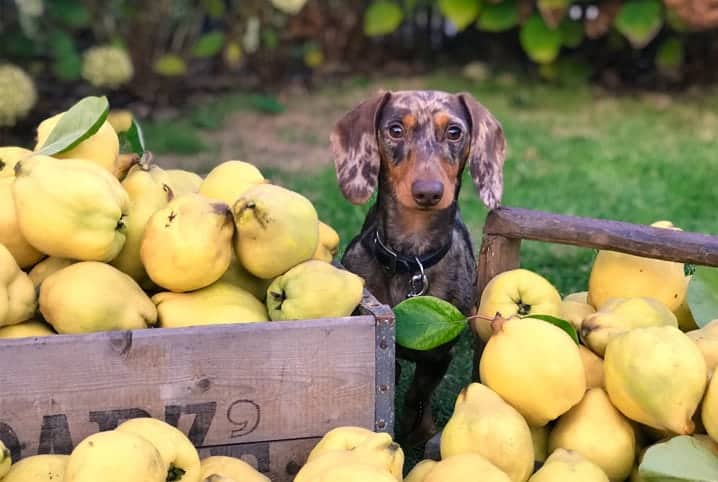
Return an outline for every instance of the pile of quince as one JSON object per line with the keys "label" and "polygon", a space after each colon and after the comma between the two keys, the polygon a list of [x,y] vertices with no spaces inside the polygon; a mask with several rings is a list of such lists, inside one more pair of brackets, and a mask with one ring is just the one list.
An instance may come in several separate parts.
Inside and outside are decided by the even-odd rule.
{"label": "pile of quince", "polygon": [[42,454],[30,456],[13,462],[7,449],[0,441],[0,479],[4,482],[38,482],[53,481],[76,482],[130,482],[270,482],[269,478],[257,471],[253,466],[238,458],[226,456],[208,456],[201,459],[198,452],[187,436],[177,428],[161,420],[149,417],[143,417],[127,420],[114,429],[94,433],[86,437],[78,443],[69,455],[59,454]]}
{"label": "pile of quince", "polygon": [[165,169],[154,163],[152,155],[120,152],[120,138],[134,123],[126,112],[110,113],[90,135],[50,156],[44,148],[57,142],[58,132],[69,127],[61,123],[68,110],[38,124],[36,145],[30,149],[13,146],[0,148],[0,337],[19,337],[121,330],[339,317],[351,315],[362,300],[364,279],[333,264],[340,240],[336,230],[320,220],[313,203],[303,195],[272,182],[252,163],[233,159],[218,163],[205,177],[187,170]]}
{"label": "pile of quince", "polygon": [[[657,474],[640,470],[648,450],[684,439],[712,457],[706,466],[718,467],[718,319],[698,328],[687,300],[687,289],[691,280],[683,264],[611,251],[599,251],[592,265],[586,290],[562,297],[552,283],[538,273],[520,268],[498,274],[487,284],[472,322],[485,344],[478,366],[481,381],[469,384],[460,393],[440,441],[441,462],[425,460],[416,465],[405,480],[414,482],[434,480],[429,475],[443,462],[471,454],[475,461],[468,478],[442,478],[446,481],[472,480],[526,482],[697,480],[689,476],[654,478]],[[679,473],[688,469],[685,462],[677,459],[672,462],[663,457],[664,465]],[[652,225],[659,228],[679,229],[663,220]]]}

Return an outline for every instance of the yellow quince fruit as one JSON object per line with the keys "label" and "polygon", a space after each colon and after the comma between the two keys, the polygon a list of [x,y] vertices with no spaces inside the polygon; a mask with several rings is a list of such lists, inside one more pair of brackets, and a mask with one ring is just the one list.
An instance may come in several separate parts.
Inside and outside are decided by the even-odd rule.
{"label": "yellow quince fruit", "polygon": [[164,463],[168,468],[168,480],[178,480],[182,482],[200,482],[201,471],[200,466],[200,459],[197,450],[185,434],[177,428],[161,420],[150,417],[141,417],[128,420],[118,425],[115,430],[135,434],[147,439],[157,448]]}
{"label": "yellow quince fruit", "polygon": [[[600,250],[593,263],[589,277],[588,302],[599,310],[607,301],[613,298],[624,298],[647,297],[655,298],[666,306],[674,314],[685,300],[689,278],[685,276],[683,263],[674,262],[651,258],[638,256],[610,250]],[[669,222],[660,222],[653,223],[654,227],[666,229],[677,229]]]}
{"label": "yellow quince fruit", "polygon": [[581,401],[586,389],[586,377],[578,346],[567,333],[553,324],[534,318],[496,320],[491,324],[494,332],[487,342],[479,362],[480,380],[518,411],[532,427],[541,427],[562,415]]}
{"label": "yellow quince fruit", "polygon": [[543,466],[532,475],[528,482],[609,482],[608,476],[594,463],[579,453],[575,451],[560,448],[553,451],[546,460]]}
{"label": "yellow quince fruit", "polygon": [[323,455],[330,452],[341,452],[352,451],[359,447],[364,447],[371,441],[375,441],[383,451],[386,443],[388,445],[391,456],[391,462],[388,468],[389,472],[396,478],[400,480],[403,472],[404,454],[400,446],[390,444],[387,440],[386,435],[377,435],[374,431],[358,426],[340,426],[328,431],[313,448],[306,459],[306,463],[309,463]]}
{"label": "yellow quince fruit", "polygon": [[33,151],[21,147],[13,146],[4,146],[0,148],[0,178],[11,178],[15,176],[14,168],[17,162],[33,154]]}
{"label": "yellow quince fruit", "polygon": [[[119,161],[119,137],[109,121],[105,120],[96,133],[84,140],[74,147],[61,153],[51,156],[58,159],[85,159],[103,168],[117,178],[121,176]],[[43,147],[50,134],[65,113],[61,112],[43,120],[37,128],[36,144],[33,151],[37,152]]]}
{"label": "yellow quince fruit", "polygon": [[120,252],[110,263],[123,272],[129,275],[136,281],[141,284],[147,281],[148,276],[140,256],[140,249],[145,230],[151,216],[166,206],[173,196],[164,172],[160,167],[150,163],[145,159],[130,169],[122,182],[123,187],[129,196],[130,202],[126,227],[126,239]]}
{"label": "yellow quince fruit", "polygon": [[188,193],[198,193],[203,180],[199,174],[187,170],[179,169],[166,169],[165,173],[169,181],[170,186],[175,196],[179,196]]}
{"label": "yellow quince fruit", "polygon": [[313,258],[327,262],[332,262],[338,251],[340,240],[338,233],[330,226],[320,220],[319,223],[319,240]]}
{"label": "yellow quince fruit", "polygon": [[270,479],[262,474],[249,464],[242,460],[234,457],[224,456],[210,456],[201,460],[201,480],[209,482],[213,476],[221,476],[239,482],[270,482]]}
{"label": "yellow quince fruit", "polygon": [[38,290],[44,280],[52,274],[76,262],[77,261],[65,258],[50,256],[41,261],[32,268],[28,274],[28,275],[36,290]]}
{"label": "yellow quince fruit", "polygon": [[492,278],[486,286],[481,295],[477,313],[480,317],[473,320],[474,330],[478,333],[482,340],[487,341],[492,334],[491,321],[498,314],[505,319],[516,315],[523,316],[531,314],[539,314],[555,316],[560,316],[561,296],[555,287],[544,277],[530,270],[519,268],[500,273]]}
{"label": "yellow quince fruit", "polygon": [[580,337],[593,352],[603,357],[607,345],[615,336],[635,328],[651,326],[678,326],[676,316],[662,303],[655,299],[647,297],[637,297],[633,298],[616,298],[609,300],[596,312],[587,316],[583,321],[580,328]]}
{"label": "yellow quince fruit", "polygon": [[584,345],[579,345],[579,350],[583,364],[586,376],[587,388],[595,388],[604,386],[603,362],[602,358],[597,355]]}
{"label": "yellow quince fruit", "polygon": [[635,459],[637,448],[636,436],[629,420],[613,406],[605,391],[600,388],[592,388],[586,392],[581,402],[559,418],[556,424],[550,433],[548,451],[553,452],[559,448],[572,450],[582,455],[602,469],[612,482],[622,482],[629,476]]}
{"label": "yellow quince fruit", "polygon": [[0,177],[0,241],[12,254],[19,266],[24,269],[32,266],[41,260],[45,255],[30,244],[25,238],[20,230],[17,213],[14,201],[12,188],[15,178],[11,177],[4,178]]}
{"label": "yellow quince fruit", "polygon": [[12,464],[9,471],[2,479],[3,482],[58,482],[67,481],[65,475],[66,469],[70,456],[63,454],[39,454],[25,457]]}
{"label": "yellow quince fruit", "polygon": [[174,198],[164,207],[156,211],[150,218],[145,228],[140,247],[140,258],[147,273],[152,281],[166,290],[177,292],[187,292],[206,287],[218,280],[227,270],[231,262],[234,227],[230,209],[226,204],[212,200],[200,194],[189,193]]}
{"label": "yellow quince fruit", "polygon": [[423,482],[456,482],[474,480],[479,480],[483,482],[510,482],[511,480],[508,475],[484,457],[476,453],[466,453],[458,455],[454,455],[448,458],[444,458],[433,466],[424,477]]}
{"label": "yellow quince fruit", "polygon": [[259,300],[265,302],[267,289],[273,280],[259,278],[250,273],[242,266],[233,249],[232,251],[230,265],[226,272],[222,276],[219,280],[236,286],[252,294]]}
{"label": "yellow quince fruit", "polygon": [[481,383],[471,383],[460,392],[455,403],[454,410],[442,433],[440,445],[441,457],[445,459],[454,455],[473,452],[481,455],[507,474],[513,482],[526,482],[534,469],[534,447],[531,431],[527,423],[520,413],[489,388]]}
{"label": "yellow quince fruit", "polygon": [[257,184],[247,190],[234,204],[233,211],[237,234],[235,238],[235,250],[241,264],[251,273],[259,278],[270,279],[279,276],[300,263],[311,259],[317,247],[319,234],[317,213],[312,203],[304,196],[294,191],[272,184]]}
{"label": "yellow quince fruit", "polygon": [[143,437],[126,431],[110,430],[92,434],[80,441],[71,452],[65,469],[64,482],[95,482],[99,481],[108,482],[165,482],[168,477],[168,466],[163,460],[160,452],[150,441]]}
{"label": "yellow quince fruit", "polygon": [[246,323],[270,321],[265,305],[248,292],[241,288],[223,281],[218,281],[206,287],[189,292],[182,293],[164,292],[157,293],[152,296],[152,300],[157,307],[160,327],[171,328],[217,324]]}
{"label": "yellow quince fruit", "polygon": [[0,339],[10,339],[32,337],[47,336],[56,334],[48,324],[42,321],[31,319],[30,320],[12,325],[6,326],[0,328]]}
{"label": "yellow quince fruit", "polygon": [[221,163],[214,167],[206,176],[200,185],[199,192],[207,197],[224,202],[231,207],[249,188],[258,184],[262,184],[268,182],[258,168],[252,164],[248,162],[237,160],[229,160]]}
{"label": "yellow quince fruit", "polygon": [[157,310],[149,297],[131,277],[108,264],[94,261],[84,261],[75,263],[56,272],[45,279],[40,288],[39,305],[40,311],[44,318],[59,333],[87,333],[105,331],[142,329],[157,324]]}
{"label": "yellow quince fruit", "polygon": [[686,332],[686,335],[694,341],[703,354],[706,365],[708,377],[711,378],[716,367],[718,367],[718,319],[710,321],[702,327]]}
{"label": "yellow quince fruit", "polygon": [[16,324],[31,319],[37,308],[37,297],[32,283],[28,275],[21,270],[11,253],[4,245],[0,243],[0,327]]}
{"label": "yellow quince fruit", "polygon": [[273,280],[267,290],[266,304],[270,318],[274,321],[281,320],[332,318],[350,316],[362,300],[365,281],[360,276],[326,262],[312,259],[298,264]]}
{"label": "yellow quince fruit", "polygon": [[607,346],[604,358],[604,373],[606,390],[613,405],[630,419],[659,430],[668,430],[674,434],[687,435],[694,432],[695,426],[692,418],[703,396],[707,383],[706,363],[700,350],[692,340],[675,326],[654,326],[634,329],[612,339]]}
{"label": "yellow quince fruit", "polygon": [[16,179],[13,185],[13,192],[20,230],[27,241],[38,250],[48,255],[80,260],[109,262],[117,256],[125,242],[126,232],[126,219],[129,209],[129,198],[119,181],[104,169],[95,164],[82,159],[56,159],[41,155],[35,155],[16,164]]}

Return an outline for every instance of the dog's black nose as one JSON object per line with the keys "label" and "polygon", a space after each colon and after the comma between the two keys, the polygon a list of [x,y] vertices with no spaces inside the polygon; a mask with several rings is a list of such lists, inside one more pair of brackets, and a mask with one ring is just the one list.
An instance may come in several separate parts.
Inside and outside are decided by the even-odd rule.
{"label": "dog's black nose", "polygon": [[412,185],[412,195],[415,201],[419,206],[426,207],[434,206],[439,203],[443,195],[444,189],[443,183],[436,181],[417,180]]}

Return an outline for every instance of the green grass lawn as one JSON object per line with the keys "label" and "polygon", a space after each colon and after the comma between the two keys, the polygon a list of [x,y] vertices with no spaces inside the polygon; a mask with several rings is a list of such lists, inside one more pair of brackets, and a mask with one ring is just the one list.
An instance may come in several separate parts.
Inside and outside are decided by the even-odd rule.
{"label": "green grass lawn", "polygon": [[[505,168],[504,205],[568,214],[641,223],[667,218],[683,229],[718,234],[718,192],[715,181],[718,171],[718,97],[710,93],[686,95],[670,99],[651,97],[614,97],[586,88],[564,88],[518,83],[509,87],[490,81],[480,85],[472,84],[456,75],[438,74],[420,80],[423,87],[453,91],[468,90],[493,112],[503,124],[509,148]],[[268,167],[263,169],[269,177],[308,196],[314,203],[322,219],[336,228],[342,238],[342,249],[359,228],[368,206],[351,206],[340,194],[332,167],[327,163],[324,168],[299,174]],[[593,255],[593,250],[524,241],[522,248],[522,266],[544,275],[564,294],[585,289]],[[449,373],[435,394],[435,414],[442,426],[450,416],[457,392],[470,381],[471,370],[470,334],[464,332]],[[486,210],[481,204],[467,175],[460,197],[460,209],[478,247]],[[401,402],[411,368],[407,366],[397,390],[397,402]],[[420,452],[407,452],[407,468],[415,463]],[[375,87],[393,88],[402,84],[394,80]],[[326,139],[325,132],[316,139]]]}

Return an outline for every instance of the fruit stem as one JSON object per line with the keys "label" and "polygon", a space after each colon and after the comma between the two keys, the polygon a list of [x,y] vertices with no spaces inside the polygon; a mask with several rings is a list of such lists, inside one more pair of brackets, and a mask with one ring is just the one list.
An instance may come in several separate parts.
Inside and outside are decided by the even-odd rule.
{"label": "fruit stem", "polygon": [[167,201],[169,202],[173,200],[175,196],[173,191],[169,185],[165,184],[162,185],[164,191],[167,193]]}
{"label": "fruit stem", "polygon": [[166,482],[175,482],[181,480],[184,474],[185,474],[185,470],[182,469],[171,464],[167,475]]}
{"label": "fruit stem", "polygon": [[219,202],[215,203],[210,204],[212,205],[213,211],[217,214],[225,216],[230,216],[232,213],[230,208],[228,204],[223,202]]}

